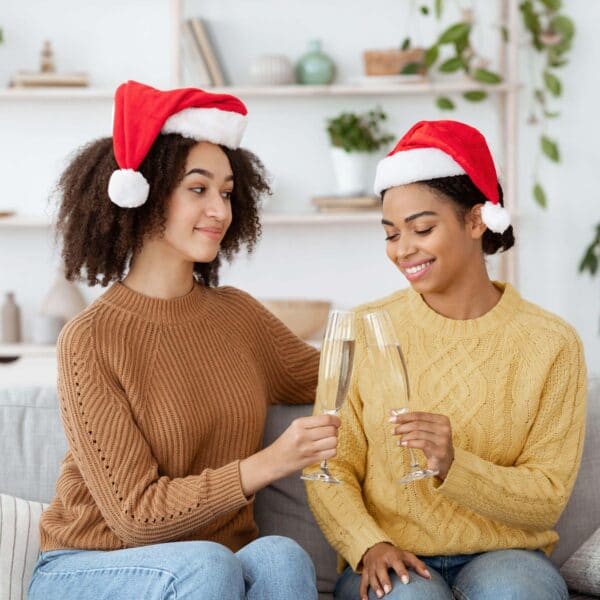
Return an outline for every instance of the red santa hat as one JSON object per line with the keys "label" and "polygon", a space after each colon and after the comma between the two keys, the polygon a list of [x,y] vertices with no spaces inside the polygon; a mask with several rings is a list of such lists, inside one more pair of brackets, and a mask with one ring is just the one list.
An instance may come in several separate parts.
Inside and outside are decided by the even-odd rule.
{"label": "red santa hat", "polygon": [[128,81],[117,88],[115,95],[113,126],[113,147],[115,158],[120,168],[112,173],[108,186],[108,194],[112,202],[123,208],[138,207],[146,202],[149,192],[149,184],[138,169],[159,134],[175,133],[199,141],[206,141],[234,149],[239,146],[246,124],[247,109],[240,99],[230,95],[210,93],[197,88],[187,88],[162,91],[134,81]]}
{"label": "red santa hat", "polygon": [[375,193],[379,195],[386,189],[397,186],[432,179],[466,174],[487,199],[482,209],[482,220],[491,231],[502,233],[510,226],[510,214],[499,202],[498,180],[494,162],[484,136],[475,128],[461,122],[449,120],[419,121],[402,137],[394,148],[377,166],[374,188]]}

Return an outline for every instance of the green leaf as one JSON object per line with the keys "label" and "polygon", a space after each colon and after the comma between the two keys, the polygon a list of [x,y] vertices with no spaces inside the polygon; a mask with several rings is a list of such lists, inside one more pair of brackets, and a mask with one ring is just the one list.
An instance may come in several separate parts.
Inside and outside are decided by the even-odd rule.
{"label": "green leaf", "polygon": [[559,149],[557,143],[548,137],[543,134],[540,139],[541,144],[541,148],[544,154],[551,160],[556,163],[560,162],[560,156]]}
{"label": "green leaf", "polygon": [[574,37],[576,29],[575,30],[575,25],[572,19],[564,15],[558,15],[551,19],[549,24],[552,31],[561,34],[564,38],[571,39]]}
{"label": "green leaf", "polygon": [[560,80],[552,73],[548,71],[544,71],[543,76],[544,82],[546,87],[551,94],[556,97],[560,96],[562,92],[562,85]]}
{"label": "green leaf", "polygon": [[536,202],[540,207],[545,208],[547,207],[547,200],[546,195],[544,190],[540,184],[536,182],[534,186],[533,191],[534,198]]}
{"label": "green leaf", "polygon": [[564,66],[568,64],[568,61],[563,59],[558,58],[554,56],[550,56],[548,61],[548,65],[553,68],[559,68]]}
{"label": "green leaf", "polygon": [[500,29],[501,35],[503,42],[508,43],[510,40],[509,31],[507,26],[503,25],[502,25]]}
{"label": "green leaf", "polygon": [[473,91],[464,92],[463,97],[470,102],[479,102],[485,100],[489,95],[484,91],[475,90]]}
{"label": "green leaf", "polygon": [[468,37],[464,37],[454,42],[455,49],[457,55],[462,55],[465,49],[469,47],[469,39]]}
{"label": "green leaf", "polygon": [[420,12],[424,15],[426,16],[429,15],[429,7],[425,5],[422,5],[420,8]]}
{"label": "green leaf", "polygon": [[532,2],[523,2],[521,5],[521,12],[522,10],[524,24],[527,30],[529,30],[536,37],[541,31],[541,24],[538,16],[535,12],[531,3]]}
{"label": "green leaf", "polygon": [[475,70],[473,74],[474,79],[483,83],[490,84],[499,84],[502,80],[501,76],[491,71],[484,69],[480,68]]}
{"label": "green leaf", "polygon": [[441,19],[443,8],[443,4],[442,0],[435,0],[435,15],[437,20]]}
{"label": "green leaf", "polygon": [[534,91],[534,96],[537,101],[543,106],[545,105],[546,101],[545,93],[542,89],[536,88]]}
{"label": "green leaf", "polygon": [[562,4],[562,0],[540,0],[542,4],[544,4],[549,10],[553,10],[555,11],[560,9]]}
{"label": "green leaf", "polygon": [[463,65],[462,59],[459,57],[453,57],[448,59],[441,64],[439,68],[439,71],[447,73],[455,72],[459,70]]}
{"label": "green leaf", "polygon": [[560,112],[556,111],[552,112],[553,111],[544,111],[544,113],[543,113],[545,117],[550,119],[557,118],[560,116]]}
{"label": "green leaf", "polygon": [[401,50],[406,50],[410,48],[411,42],[411,41],[410,37],[406,37],[403,41],[401,45]]}
{"label": "green leaf", "polygon": [[402,69],[400,73],[403,74],[417,74],[422,68],[422,64],[417,62],[412,62],[407,64],[406,64]]}
{"label": "green leaf", "polygon": [[454,102],[450,99],[447,97],[438,97],[436,101],[436,103],[437,107],[441,110],[454,110],[455,106]]}
{"label": "green leaf", "polygon": [[472,26],[468,23],[458,23],[453,25],[448,28],[441,34],[437,43],[442,44],[453,43],[461,39],[468,37]]}
{"label": "green leaf", "polygon": [[437,60],[439,55],[439,46],[435,45],[426,50],[424,61],[427,68],[431,67]]}
{"label": "green leaf", "polygon": [[590,246],[585,253],[579,265],[578,271],[582,273],[587,270],[593,277],[598,270],[599,265],[599,261],[597,256],[594,250],[593,246]]}

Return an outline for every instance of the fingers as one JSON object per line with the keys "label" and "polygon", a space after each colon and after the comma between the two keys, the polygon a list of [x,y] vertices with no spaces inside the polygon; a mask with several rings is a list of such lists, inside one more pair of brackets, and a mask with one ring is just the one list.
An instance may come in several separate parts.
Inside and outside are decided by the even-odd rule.
{"label": "fingers", "polygon": [[368,590],[369,580],[367,571],[363,569],[361,576],[361,580],[359,589],[360,599],[363,600],[368,600]]}
{"label": "fingers", "polygon": [[389,421],[392,423],[396,423],[401,424],[416,421],[420,421],[432,423],[438,423],[449,422],[447,417],[444,415],[419,411],[409,411],[402,414],[397,414],[390,416]]}
{"label": "fingers", "polygon": [[378,573],[380,569],[373,568],[369,572],[369,584],[377,596],[378,598],[382,598],[384,594],[383,587],[379,580]]}
{"label": "fingers", "polygon": [[319,440],[332,437],[337,439],[338,432],[338,428],[334,426],[328,426],[324,427],[319,427],[313,428],[306,430],[307,439],[313,441]]}
{"label": "fingers", "polygon": [[388,571],[388,565],[386,564],[378,563],[376,571],[376,576],[380,586],[379,590],[375,589],[376,594],[381,598],[384,594],[388,594],[391,590],[392,586]]}
{"label": "fingers", "polygon": [[416,556],[413,554],[405,551],[404,561],[405,565],[409,566],[416,572],[427,579],[431,579],[431,574],[428,569],[426,564]]}
{"label": "fingers", "polygon": [[408,584],[410,580],[407,568],[403,560],[399,557],[395,557],[391,562],[391,567],[392,567],[403,584]]}
{"label": "fingers", "polygon": [[323,427],[332,426],[337,428],[341,426],[341,421],[339,417],[334,415],[323,414],[321,415],[315,415],[307,417],[301,417],[295,420],[298,424],[307,429]]}

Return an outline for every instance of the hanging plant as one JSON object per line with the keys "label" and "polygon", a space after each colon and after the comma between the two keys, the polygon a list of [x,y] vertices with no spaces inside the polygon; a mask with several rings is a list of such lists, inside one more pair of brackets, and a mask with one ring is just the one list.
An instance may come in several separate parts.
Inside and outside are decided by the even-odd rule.
{"label": "hanging plant", "polygon": [[[575,27],[571,18],[561,12],[562,0],[525,0],[519,6],[525,28],[530,34],[531,47],[539,57],[537,63],[540,67],[536,83],[532,88],[528,122],[540,127],[539,154],[554,163],[560,163],[561,155],[558,141],[548,133],[548,121],[559,117],[560,113],[551,107],[551,102],[562,95],[562,82],[556,71],[567,64],[575,33]],[[547,194],[540,181],[539,172],[539,160],[535,159],[533,195],[538,205],[544,209],[547,205]]]}
{"label": "hanging plant", "polygon": [[[453,73],[462,71],[476,83],[494,85],[502,82],[501,75],[487,68],[489,60],[478,53],[471,41],[471,37],[474,21],[474,13],[472,9],[463,9],[461,20],[448,26],[439,36],[435,43],[427,49],[424,60],[426,68],[430,70],[436,67],[440,73]],[[482,89],[474,89],[463,93],[463,99],[472,102],[481,102],[487,98],[487,92]],[[445,95],[436,99],[437,106],[442,110],[454,110],[455,102]],[[443,11],[443,0],[435,0],[434,7],[435,16],[440,21]],[[448,53],[443,52],[443,48],[451,49],[451,55],[440,63],[440,55]],[[424,14],[429,14],[429,8],[425,5],[420,8]],[[427,9],[424,13],[423,9]]]}

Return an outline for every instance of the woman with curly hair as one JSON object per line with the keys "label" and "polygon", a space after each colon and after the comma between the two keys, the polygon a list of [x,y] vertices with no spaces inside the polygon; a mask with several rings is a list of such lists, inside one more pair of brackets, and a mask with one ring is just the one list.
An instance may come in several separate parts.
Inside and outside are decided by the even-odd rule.
{"label": "woman with curly hair", "polygon": [[313,402],[319,356],[250,296],[232,287],[217,287],[221,257],[229,259],[244,245],[252,249],[260,232],[257,202],[268,189],[262,164],[253,154],[238,147],[246,122],[246,108],[238,98],[189,88],[163,92],[130,80],[116,91],[113,136],[90,143],[77,154],[58,182],[61,201],[58,222],[67,277],[111,287],[63,329],[58,343],[60,408],[68,445],[53,501],[41,519],[41,554],[30,585],[30,599],[143,598],[264,599],[317,598],[314,569],[308,556],[294,541],[278,536],[259,538],[253,515],[254,494],[274,480],[335,454],[338,419],[324,415],[296,420],[270,447],[260,449],[268,404]]}
{"label": "woman with curly hair", "polygon": [[[328,486],[308,485],[309,502],[327,538],[339,553],[342,570],[334,594],[338,600],[389,598],[404,600],[566,600],[569,592],[560,574],[548,557],[558,538],[554,528],[572,490],[581,456],[584,436],[586,381],[582,344],[573,328],[556,316],[523,299],[510,284],[494,281],[487,275],[486,256],[512,248],[514,236],[491,154],[483,135],[473,127],[456,121],[423,121],[414,125],[377,167],[374,191],[382,197],[382,219],[387,256],[410,283],[410,287],[356,309],[358,326],[353,377],[342,420],[338,450],[330,468],[345,482],[343,493]],[[379,311],[386,311],[391,323],[383,349],[390,362],[374,360],[372,329],[367,326]],[[379,384],[403,373],[398,342],[405,358],[408,381],[393,395]],[[411,459],[411,448],[421,459],[420,469]],[[411,482],[400,481],[411,472]],[[322,409],[317,398],[315,415]]]}

